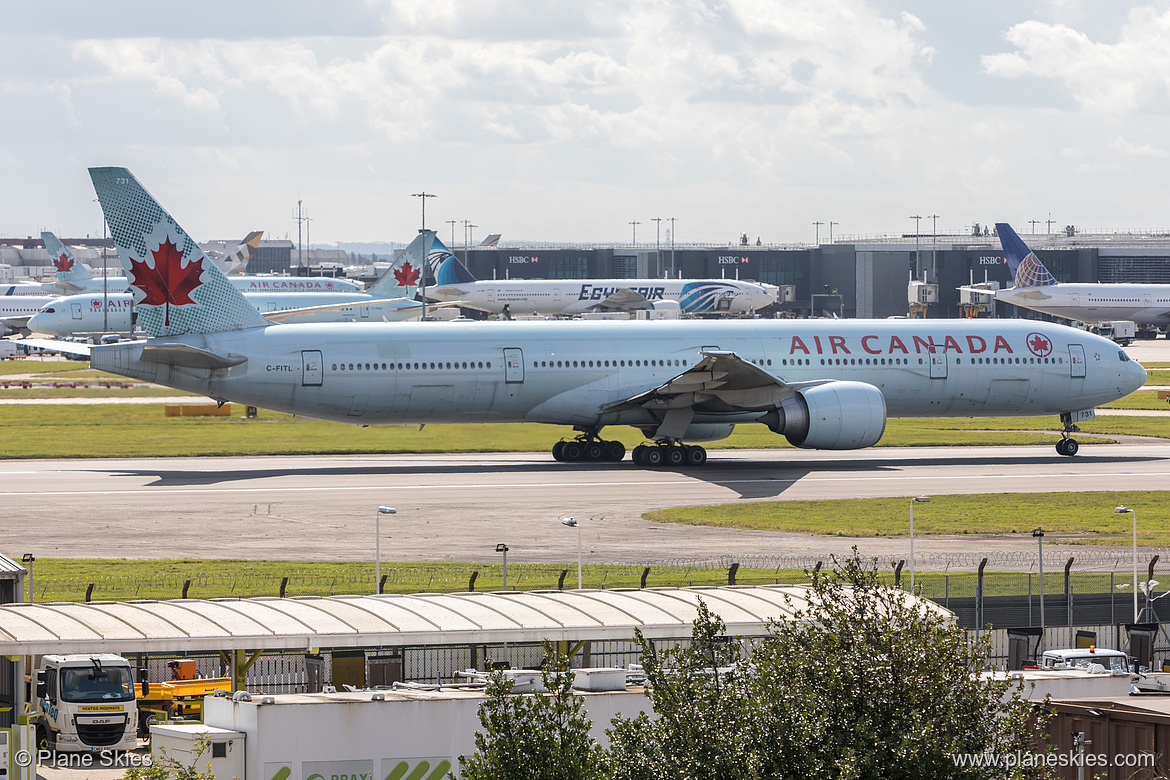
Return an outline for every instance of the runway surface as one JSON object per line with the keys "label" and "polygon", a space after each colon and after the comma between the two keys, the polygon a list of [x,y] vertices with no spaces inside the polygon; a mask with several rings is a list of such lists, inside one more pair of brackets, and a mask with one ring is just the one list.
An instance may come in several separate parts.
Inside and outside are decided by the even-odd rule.
{"label": "runway surface", "polygon": [[[903,554],[906,540],[833,538],[648,523],[640,515],[653,508],[748,501],[1046,491],[1144,490],[1170,484],[1170,441],[1129,439],[1125,444],[1083,446],[1077,458],[1058,457],[1051,447],[882,448],[846,453],[783,450],[713,451],[706,467],[674,471],[639,468],[630,464],[561,464],[546,454],[329,456],[0,461],[0,509],[6,519],[5,547],[9,554],[33,553],[44,557],[226,557],[305,560],[371,560],[376,507],[389,504],[399,512],[381,519],[384,561],[499,561],[494,545],[507,542],[511,561],[567,562],[576,558],[576,534],[558,521],[568,515],[581,520],[586,562],[650,563],[725,555],[847,553],[855,543],[864,555]],[[1031,538],[918,538],[918,552],[983,552],[1034,549]]]}

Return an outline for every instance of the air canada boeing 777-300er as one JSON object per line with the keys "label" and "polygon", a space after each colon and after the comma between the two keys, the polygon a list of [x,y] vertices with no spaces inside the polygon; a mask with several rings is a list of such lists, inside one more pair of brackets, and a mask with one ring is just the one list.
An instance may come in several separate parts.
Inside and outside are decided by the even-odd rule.
{"label": "air canada boeing 777-300er", "polygon": [[703,464],[707,452],[695,443],[726,438],[736,424],[761,423],[799,447],[842,450],[872,446],[883,436],[887,417],[1059,414],[1065,433],[1057,450],[1071,456],[1078,446],[1067,434],[1097,406],[1125,396],[1145,383],[1146,371],[1109,340],[1060,325],[1009,320],[911,320],[571,321],[272,324],[243,298],[179,226],[125,168],[93,168],[90,174],[135,294],[146,341],[99,345],[88,350],[94,368],[228,401],[333,421],[361,424],[527,422],[572,426],[581,434],[554,447],[557,460],[621,460],[625,446],[599,436],[606,425],[636,426],[651,442],[634,449],[634,462],[645,466]]}

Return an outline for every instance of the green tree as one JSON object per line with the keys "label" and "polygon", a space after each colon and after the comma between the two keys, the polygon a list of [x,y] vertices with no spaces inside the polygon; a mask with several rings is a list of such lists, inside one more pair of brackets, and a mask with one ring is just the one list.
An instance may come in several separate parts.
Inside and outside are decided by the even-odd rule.
{"label": "green tree", "polygon": [[475,736],[476,752],[470,757],[460,756],[462,777],[466,780],[588,780],[600,777],[601,749],[590,734],[591,723],[584,710],[584,701],[573,692],[574,673],[568,669],[568,659],[546,642],[546,659],[541,672],[546,693],[511,694],[513,683],[497,670],[490,675],[486,692],[489,698],[480,708],[478,713],[482,728]]}
{"label": "green tree", "polygon": [[791,602],[792,619],[772,624],[768,638],[753,643],[750,656],[739,659],[731,669],[719,670],[719,653],[727,647],[722,622],[702,604],[689,646],[660,653],[639,634],[650,697],[656,717],[618,718],[609,732],[608,766],[614,780],[825,777],[863,780],[989,777],[1048,778],[1047,770],[1028,768],[990,773],[986,769],[956,766],[955,755],[1030,753],[1043,743],[1045,721],[1009,682],[982,676],[990,647],[985,640],[971,644],[945,612],[880,582],[875,562],[867,567],[855,556],[833,571],[819,573],[803,600]]}

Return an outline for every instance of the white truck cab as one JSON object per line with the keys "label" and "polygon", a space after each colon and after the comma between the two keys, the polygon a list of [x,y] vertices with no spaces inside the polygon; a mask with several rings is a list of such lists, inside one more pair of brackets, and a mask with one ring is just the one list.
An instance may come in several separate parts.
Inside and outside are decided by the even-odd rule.
{"label": "white truck cab", "polygon": [[1087,648],[1059,649],[1045,651],[1041,657],[1039,667],[1044,670],[1075,669],[1088,670],[1093,665],[1100,665],[1105,672],[1116,674],[1132,674],[1128,656],[1124,653],[1116,650],[1102,649],[1091,646]]}
{"label": "white truck cab", "polygon": [[133,670],[126,658],[111,654],[41,655],[34,674],[36,684],[33,708],[37,715],[37,739],[39,747],[69,752],[130,751],[137,747],[137,712]]}

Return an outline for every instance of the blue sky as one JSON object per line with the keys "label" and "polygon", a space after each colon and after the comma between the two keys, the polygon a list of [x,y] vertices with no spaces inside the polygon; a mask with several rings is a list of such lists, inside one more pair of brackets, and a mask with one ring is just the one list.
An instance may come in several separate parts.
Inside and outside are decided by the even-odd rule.
{"label": "blue sky", "polygon": [[835,236],[913,231],[912,214],[938,214],[939,231],[967,230],[972,222],[1047,220],[1094,230],[1170,227],[1163,196],[1170,162],[1166,139],[1170,74],[1170,2],[853,0],[397,0],[393,2],[209,2],[179,5],[139,1],[8,0],[0,4],[0,177],[0,235],[22,236],[48,229],[69,236],[101,233],[101,219],[85,169],[92,165],[127,165],[198,240],[242,235],[252,228],[295,239],[294,206],[303,199],[313,242],[409,240],[419,224],[419,190],[438,194],[427,202],[428,225],[461,243],[464,219],[476,224],[474,235],[549,241],[628,241],[635,220],[639,244],[655,240],[655,217],[676,219],[677,241],[733,241],[742,233],[776,243],[811,242],[814,221],[836,222]]}

